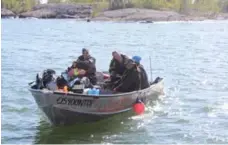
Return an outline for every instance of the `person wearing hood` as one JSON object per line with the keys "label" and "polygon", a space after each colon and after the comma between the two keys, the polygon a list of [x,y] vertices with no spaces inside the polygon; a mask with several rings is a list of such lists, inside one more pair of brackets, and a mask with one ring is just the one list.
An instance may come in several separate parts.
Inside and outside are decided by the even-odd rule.
{"label": "person wearing hood", "polygon": [[136,64],[139,69],[140,69],[141,81],[141,89],[144,89],[149,87],[150,86],[149,83],[147,74],[143,66],[143,65],[140,64],[141,58],[140,56],[133,56],[132,59]]}
{"label": "person wearing hood", "polygon": [[130,92],[138,90],[141,90],[141,78],[140,71],[137,67],[136,63],[133,62],[133,60],[129,59],[128,60],[125,64],[124,62],[125,69],[126,68],[121,78],[118,82],[114,87],[113,91],[118,92]]}
{"label": "person wearing hood", "polygon": [[113,83],[119,80],[120,78],[123,74],[126,69],[124,64],[129,58],[125,55],[117,53],[119,52],[114,51],[113,53],[112,51],[112,55],[113,57],[110,63],[109,68],[109,72],[111,80],[111,83]]}

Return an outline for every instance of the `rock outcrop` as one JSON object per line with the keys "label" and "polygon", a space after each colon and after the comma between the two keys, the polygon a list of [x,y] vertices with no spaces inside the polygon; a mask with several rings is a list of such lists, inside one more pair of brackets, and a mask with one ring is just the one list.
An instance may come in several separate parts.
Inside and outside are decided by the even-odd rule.
{"label": "rock outcrop", "polygon": [[4,18],[15,17],[15,13],[14,13],[11,11],[7,9],[3,8],[1,8],[1,17]]}
{"label": "rock outcrop", "polygon": [[43,5],[38,5],[33,7],[32,11],[26,12],[19,15],[20,18],[30,17],[41,18],[87,18],[91,16],[92,14],[92,6],[90,5],[82,5],[64,4],[41,4]]}
{"label": "rock outcrop", "polygon": [[201,21],[210,19],[219,20],[217,19],[221,20],[228,19],[228,13],[224,13],[216,14],[212,13],[206,14],[192,14],[186,15],[178,13],[173,11],[163,10],[141,9],[137,8],[128,8],[126,9],[110,10],[102,12],[92,19],[94,21],[127,21],[134,22],[151,23],[157,21]]}
{"label": "rock outcrop", "polygon": [[141,9],[133,8],[129,8],[127,9],[121,9],[117,10],[107,11],[101,13],[96,17],[92,20],[98,20],[102,19],[107,20],[126,21],[149,21],[147,22],[154,21],[170,21],[183,19],[181,18],[184,16],[176,12],[170,11],[160,11],[148,9]]}
{"label": "rock outcrop", "polygon": [[228,20],[228,13],[221,13],[216,16],[216,20]]}
{"label": "rock outcrop", "polygon": [[[38,18],[47,19],[54,18],[52,19],[58,18],[62,19],[62,18],[85,19],[89,22],[90,20],[95,21],[121,21],[149,23],[152,23],[156,21],[200,21],[204,20],[209,19],[221,20],[228,19],[228,13],[218,13],[220,14],[212,13],[189,13],[188,15],[184,15],[173,11],[165,10],[142,9],[138,8],[129,8],[113,10],[106,10],[102,12],[98,13],[99,14],[92,18],[94,5],[84,4],[68,4],[60,3],[58,4],[47,4],[37,5],[33,7],[31,11],[25,12],[18,15],[20,19],[21,18],[33,17]],[[1,12],[3,13],[1,14],[2,18],[12,17],[17,16],[11,11],[7,9],[2,8]]]}

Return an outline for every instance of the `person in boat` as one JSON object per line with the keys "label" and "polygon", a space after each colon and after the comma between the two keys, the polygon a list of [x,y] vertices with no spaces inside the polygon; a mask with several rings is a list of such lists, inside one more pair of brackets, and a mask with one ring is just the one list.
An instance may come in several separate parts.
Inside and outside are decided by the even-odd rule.
{"label": "person in boat", "polygon": [[90,55],[88,49],[83,48],[82,51],[82,55],[78,57],[79,58],[75,61],[73,63],[71,67],[71,68],[75,68],[82,69],[86,71],[85,76],[88,77],[92,84],[95,85],[97,83],[96,74],[96,67],[95,62],[96,64],[96,59]]}
{"label": "person in boat", "polygon": [[84,68],[83,70],[82,67],[77,68],[77,67],[73,69],[72,69],[68,72],[68,76],[71,77],[70,86],[71,87],[76,84],[84,84],[85,86],[85,88],[91,88],[93,87],[91,82],[89,78],[86,76],[86,72]]}
{"label": "person in boat", "polygon": [[141,77],[140,70],[137,66],[137,65],[132,59],[128,59],[126,63],[124,65],[126,69],[125,70],[121,78],[118,82],[118,83],[115,84],[113,91],[116,92],[130,92],[138,90],[141,90]]}
{"label": "person in boat", "polygon": [[136,64],[139,69],[140,69],[141,81],[141,89],[144,89],[149,87],[150,86],[149,83],[147,74],[142,64],[140,64],[141,58],[140,56],[133,56],[132,59]]}
{"label": "person in boat", "polygon": [[112,55],[113,57],[110,63],[109,68],[110,79],[111,83],[113,83],[119,80],[120,78],[123,74],[126,69],[124,64],[129,58],[125,55],[117,53],[119,52],[114,51],[113,53],[112,51]]}
{"label": "person in boat", "polygon": [[95,74],[96,72],[91,71],[90,65],[91,65],[90,63],[83,61],[74,61],[71,67],[69,68],[68,69],[68,75],[71,79],[71,80],[77,77],[77,78],[82,79],[80,78],[87,77],[90,81],[93,86],[94,85],[96,84],[96,78]]}
{"label": "person in boat", "polygon": [[84,77],[85,77],[86,71],[84,69],[72,68],[68,68],[67,73],[67,78],[64,74],[66,73],[64,73],[60,76],[58,76],[56,80],[56,84],[59,89],[63,89],[66,85],[67,86],[70,88],[75,84],[73,83],[72,85],[72,82],[76,82],[76,80],[79,81]]}
{"label": "person in boat", "polygon": [[96,59],[89,54],[89,50],[85,48],[83,48],[82,51],[82,55],[79,56],[77,60],[78,61],[88,61],[94,64],[95,64],[96,60]]}

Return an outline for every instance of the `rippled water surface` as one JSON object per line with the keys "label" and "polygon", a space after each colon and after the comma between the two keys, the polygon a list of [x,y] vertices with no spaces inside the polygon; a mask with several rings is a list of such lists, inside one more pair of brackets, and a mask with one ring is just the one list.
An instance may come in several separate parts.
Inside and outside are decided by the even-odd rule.
{"label": "rippled water surface", "polygon": [[[88,23],[71,20],[38,20],[34,19],[22,20],[2,20],[2,55],[1,53],[2,62],[2,143],[228,143],[228,31],[228,21],[183,22],[145,24],[129,23],[94,22]],[[159,100],[156,105],[146,107],[147,111],[143,116],[134,116],[130,118],[122,116],[94,124],[84,125],[77,125],[69,127],[53,127],[48,124],[39,110],[32,96],[28,91],[27,86],[28,82],[33,81],[37,72],[47,68],[55,69],[59,73],[68,67],[75,58],[80,55],[82,47],[88,47],[93,55],[97,60],[97,70],[107,70],[111,57],[111,51],[116,50],[120,51],[131,56],[139,53],[143,58],[142,62],[150,77],[149,69],[149,56],[152,57],[153,78],[159,76],[165,78],[165,91],[166,95]]]}

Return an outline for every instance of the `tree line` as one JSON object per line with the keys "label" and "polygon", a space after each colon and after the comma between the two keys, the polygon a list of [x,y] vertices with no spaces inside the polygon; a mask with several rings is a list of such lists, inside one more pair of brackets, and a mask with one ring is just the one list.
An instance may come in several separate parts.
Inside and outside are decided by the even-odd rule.
{"label": "tree line", "polygon": [[6,8],[13,11],[13,12],[18,13],[31,10],[33,6],[36,6],[34,5],[39,4],[37,0],[1,0],[1,6],[2,8]]}
{"label": "tree line", "polygon": [[[98,11],[104,9],[110,9],[110,10],[126,8],[143,8],[163,10],[174,10],[178,12],[184,13],[188,13],[189,11],[200,12],[228,12],[228,0],[49,0],[48,3],[87,3],[94,4],[96,7]],[[2,0],[1,3],[3,8],[6,8],[11,10],[16,13],[24,12],[27,11],[31,10],[33,6],[39,4],[39,0]]]}

